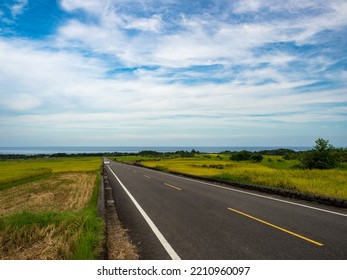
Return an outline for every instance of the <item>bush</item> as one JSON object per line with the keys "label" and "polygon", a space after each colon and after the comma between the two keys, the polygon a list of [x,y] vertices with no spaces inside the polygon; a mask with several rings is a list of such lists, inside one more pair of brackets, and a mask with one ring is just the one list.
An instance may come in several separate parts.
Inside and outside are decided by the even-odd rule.
{"label": "bush", "polygon": [[250,158],[251,161],[256,162],[261,162],[263,160],[263,156],[259,153],[253,153]]}
{"label": "bush", "polygon": [[330,145],[328,140],[325,140],[321,138],[320,138],[315,141],[316,145],[315,145],[313,150],[310,150],[303,153],[299,159],[304,169],[329,169],[333,168],[337,166],[337,162],[336,157],[334,153],[334,148],[331,144]]}
{"label": "bush", "polygon": [[240,161],[246,161],[250,160],[254,162],[260,162],[263,160],[263,156],[259,153],[254,153],[244,150],[242,151],[233,153],[230,158],[231,160]]}
{"label": "bush", "polygon": [[230,159],[232,160],[239,161],[245,161],[250,160],[250,159],[252,155],[252,153],[248,151],[244,150],[243,151],[237,152],[235,152],[235,153],[231,155]]}
{"label": "bush", "polygon": [[284,154],[283,154],[282,158],[285,160],[293,160],[298,158],[297,153],[295,152],[288,152]]}
{"label": "bush", "polygon": [[347,148],[339,148],[334,150],[334,154],[336,158],[337,161],[340,162],[347,162]]}

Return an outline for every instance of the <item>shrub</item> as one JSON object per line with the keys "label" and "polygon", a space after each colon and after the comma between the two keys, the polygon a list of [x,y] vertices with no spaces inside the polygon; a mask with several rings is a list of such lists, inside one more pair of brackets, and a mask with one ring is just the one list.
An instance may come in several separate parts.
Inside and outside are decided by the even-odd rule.
{"label": "shrub", "polygon": [[325,140],[321,138],[318,138],[315,142],[316,144],[313,150],[310,150],[303,153],[299,159],[304,169],[328,169],[333,168],[337,166],[337,161],[334,152],[334,148],[330,143],[329,145],[329,140]]}
{"label": "shrub", "polygon": [[259,153],[253,153],[250,158],[251,161],[256,162],[261,162],[263,160],[263,156]]}
{"label": "shrub", "polygon": [[232,160],[239,161],[245,161],[250,160],[250,159],[252,155],[252,153],[248,151],[244,150],[243,150],[239,152],[235,152],[235,153],[231,155],[230,159]]}
{"label": "shrub", "polygon": [[336,158],[337,161],[340,162],[347,162],[347,148],[339,148],[334,150],[334,154]]}
{"label": "shrub", "polygon": [[260,162],[263,160],[263,156],[259,153],[255,152],[253,153],[249,151],[243,150],[242,151],[233,153],[230,158],[231,160],[240,161],[250,161],[248,160],[255,162]]}

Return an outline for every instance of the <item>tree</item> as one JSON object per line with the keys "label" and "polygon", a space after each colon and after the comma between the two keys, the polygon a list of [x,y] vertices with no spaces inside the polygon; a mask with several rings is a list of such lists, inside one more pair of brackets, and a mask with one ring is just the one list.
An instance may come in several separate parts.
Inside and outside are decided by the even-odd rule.
{"label": "tree", "polygon": [[337,166],[337,161],[334,153],[334,149],[333,145],[329,144],[329,140],[321,139],[323,138],[319,138],[315,141],[315,145],[312,150],[307,151],[303,153],[300,159],[300,161],[304,169],[328,169],[333,168]]}
{"label": "tree", "polygon": [[315,141],[316,145],[314,146],[314,150],[321,152],[330,151],[334,149],[333,145],[331,144],[329,144],[329,140],[326,140],[322,138],[319,138]]}

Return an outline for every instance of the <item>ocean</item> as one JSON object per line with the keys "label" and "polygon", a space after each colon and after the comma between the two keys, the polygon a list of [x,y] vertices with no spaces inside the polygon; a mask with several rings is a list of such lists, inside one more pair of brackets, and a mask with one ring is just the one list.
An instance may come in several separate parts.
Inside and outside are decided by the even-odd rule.
{"label": "ocean", "polygon": [[25,155],[46,154],[64,153],[68,154],[91,153],[110,153],[115,152],[132,153],[136,153],[141,151],[150,150],[160,152],[190,151],[193,150],[205,153],[217,153],[225,151],[237,151],[246,150],[250,151],[271,150],[281,148],[291,149],[297,151],[304,151],[309,149],[312,147],[279,147],[271,146],[251,147],[252,146],[245,147],[237,146],[231,147],[229,146],[208,147],[196,146],[198,147],[188,146],[164,147],[135,146],[129,147],[115,147],[107,146],[103,147],[99,146],[65,146],[61,147],[0,147],[0,154],[21,154]]}

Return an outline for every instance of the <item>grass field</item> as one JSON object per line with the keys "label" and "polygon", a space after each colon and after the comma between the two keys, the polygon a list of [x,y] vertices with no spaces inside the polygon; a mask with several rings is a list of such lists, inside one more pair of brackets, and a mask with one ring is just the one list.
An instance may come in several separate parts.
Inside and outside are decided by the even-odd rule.
{"label": "grass field", "polygon": [[115,158],[120,161],[132,163],[137,162],[145,166],[155,168],[164,171],[171,171],[200,176],[216,178],[240,182],[249,183],[278,188],[294,190],[302,192],[327,196],[337,198],[347,199],[347,173],[346,166],[343,165],[337,168],[329,170],[303,170],[298,167],[299,162],[296,160],[284,160],[279,156],[265,156],[261,163],[254,163],[245,161],[239,162],[230,160],[229,156],[213,154],[201,154],[191,158],[154,158],[135,156],[119,157]]}
{"label": "grass field", "polygon": [[51,158],[37,159],[15,160],[10,160],[0,161],[0,189],[20,183],[24,182],[29,181],[38,177],[41,178],[51,174],[52,173],[72,171],[76,171],[80,172],[87,171],[94,171],[98,170],[101,162],[99,157],[81,157],[72,158],[68,158]]}
{"label": "grass field", "polygon": [[97,214],[97,201],[99,185],[101,158],[83,158],[55,158],[23,160],[8,160],[0,162],[0,259],[96,259],[102,248],[104,224]]}

